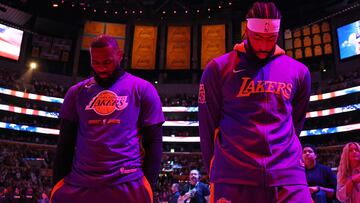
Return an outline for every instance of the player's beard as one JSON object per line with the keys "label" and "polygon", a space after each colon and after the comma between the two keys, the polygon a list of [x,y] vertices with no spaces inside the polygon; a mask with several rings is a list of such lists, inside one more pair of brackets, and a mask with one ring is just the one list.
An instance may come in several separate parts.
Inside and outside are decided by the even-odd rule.
{"label": "player's beard", "polygon": [[106,78],[101,78],[97,75],[95,71],[94,72],[94,78],[98,85],[103,86],[101,87],[107,88],[111,87],[124,73],[124,71],[120,63],[115,69],[112,74],[108,77]]}
{"label": "player's beard", "polygon": [[253,49],[249,40],[246,40],[245,44],[246,50],[246,55],[247,55],[249,59],[254,60],[259,63],[262,64],[266,64],[266,62],[270,59],[273,54],[274,54],[276,45],[274,47],[270,52],[267,52],[268,54],[266,58],[262,59],[258,58],[256,55],[255,51]]}

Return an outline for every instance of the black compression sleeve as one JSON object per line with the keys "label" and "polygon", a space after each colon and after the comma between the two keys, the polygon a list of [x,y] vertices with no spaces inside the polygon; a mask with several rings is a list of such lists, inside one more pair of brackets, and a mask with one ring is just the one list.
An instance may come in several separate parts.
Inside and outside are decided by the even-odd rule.
{"label": "black compression sleeve", "polygon": [[54,185],[63,178],[70,172],[72,165],[73,158],[75,149],[76,139],[78,124],[64,119],[61,119],[60,128],[60,133],[57,146],[56,153],[54,161],[53,170],[53,185]]}
{"label": "black compression sleeve", "polygon": [[145,176],[149,182],[153,190],[154,191],[156,187],[156,184],[160,169],[161,160],[162,154],[162,124],[155,124],[157,125],[153,125],[146,127],[145,126],[142,130],[143,136],[143,147],[145,151],[145,155],[143,165],[143,169]]}

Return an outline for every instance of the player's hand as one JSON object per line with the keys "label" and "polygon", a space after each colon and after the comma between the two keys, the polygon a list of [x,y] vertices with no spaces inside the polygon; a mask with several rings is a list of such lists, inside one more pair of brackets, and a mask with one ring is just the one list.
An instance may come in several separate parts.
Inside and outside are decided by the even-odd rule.
{"label": "player's hand", "polygon": [[309,189],[311,194],[315,193],[319,191],[319,188],[316,186],[310,186]]}

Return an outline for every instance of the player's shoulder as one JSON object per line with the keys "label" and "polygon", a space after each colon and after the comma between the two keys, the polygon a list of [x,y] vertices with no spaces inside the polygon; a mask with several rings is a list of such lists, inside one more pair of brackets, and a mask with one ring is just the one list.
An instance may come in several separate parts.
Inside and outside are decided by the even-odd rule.
{"label": "player's shoulder", "polygon": [[226,53],[220,56],[214,58],[213,61],[217,64],[219,69],[225,68],[228,64],[233,62],[238,56],[237,52],[236,50],[232,50],[232,51]]}
{"label": "player's shoulder", "polygon": [[91,86],[96,84],[96,83],[93,77],[87,79],[85,79],[74,84],[75,85],[70,86],[70,87],[67,92],[67,94],[76,94],[76,93],[81,91],[83,88],[87,88],[91,87]]}
{"label": "player's shoulder", "polygon": [[129,89],[131,91],[137,92],[138,95],[144,95],[142,94],[152,93],[156,92],[156,89],[153,84],[148,81],[137,76],[133,75],[129,73],[125,73],[126,78],[124,78],[125,80],[123,81]]}
{"label": "player's shoulder", "polygon": [[88,87],[92,85],[95,85],[96,83],[93,77],[90,77],[92,78],[85,79],[81,81],[77,82],[77,83],[70,87],[70,89],[74,91],[75,90],[76,90],[80,89],[84,87]]}
{"label": "player's shoulder", "polygon": [[205,68],[204,73],[205,71],[205,75],[212,73],[216,75],[220,75],[222,76],[229,72],[228,70],[232,70],[232,69],[235,64],[234,62],[238,60],[238,58],[237,60],[238,55],[237,51],[234,50],[229,52],[215,58],[210,61]]}
{"label": "player's shoulder", "polygon": [[149,85],[153,85],[150,82],[144,79],[134,75],[130,73],[127,73],[126,71],[125,75],[126,79],[125,77],[126,83],[131,83],[135,85],[133,86],[140,87],[145,87]]}
{"label": "player's shoulder", "polygon": [[304,64],[297,60],[291,57],[286,55],[287,54],[284,54],[280,56],[279,55],[278,59],[281,60],[282,63],[286,64],[291,65],[292,68],[295,68],[300,70],[301,71],[308,71],[308,67]]}

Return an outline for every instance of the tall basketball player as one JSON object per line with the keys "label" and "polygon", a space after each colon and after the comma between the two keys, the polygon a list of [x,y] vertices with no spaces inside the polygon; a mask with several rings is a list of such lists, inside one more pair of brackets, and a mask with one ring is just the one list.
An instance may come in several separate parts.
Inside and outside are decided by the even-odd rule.
{"label": "tall basketball player", "polygon": [[153,201],[152,192],[159,172],[162,149],[162,124],[164,120],[160,99],[154,87],[148,82],[125,72],[121,64],[123,52],[119,48],[115,39],[106,35],[101,35],[90,44],[91,63],[95,76],[78,83],[70,88],[65,97],[60,114],[61,121],[60,134],[55,161],[53,178],[55,186],[51,195],[52,203],[69,202],[128,202],[133,203]]}
{"label": "tall basketball player", "polygon": [[242,43],[235,45],[234,50],[209,62],[203,73],[199,90],[199,113],[201,148],[206,168],[210,175],[211,189],[210,202],[250,202],[255,203],[290,202],[306,203],[311,202],[310,194],[307,185],[304,168],[301,163],[302,148],[298,138],[303,126],[310,95],[311,78],[307,67],[293,59],[285,55],[283,50],[276,45],[279,33],[281,14],[273,2],[255,2],[247,14],[246,40]]}

